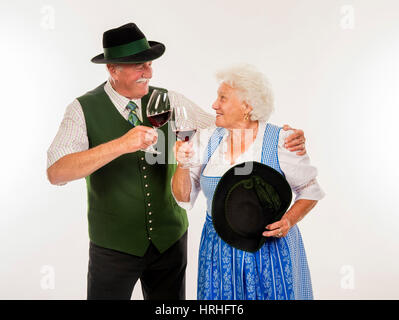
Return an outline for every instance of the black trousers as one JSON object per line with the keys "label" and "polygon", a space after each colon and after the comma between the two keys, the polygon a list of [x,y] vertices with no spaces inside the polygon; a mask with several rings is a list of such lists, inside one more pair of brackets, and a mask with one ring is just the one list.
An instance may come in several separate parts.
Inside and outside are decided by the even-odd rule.
{"label": "black trousers", "polygon": [[185,273],[187,262],[187,231],[179,240],[163,253],[160,253],[152,243],[144,256],[140,257],[110,249],[100,247],[90,242],[87,291],[87,300],[98,300],[102,299],[111,300],[130,300],[135,284],[140,278],[144,300],[185,300]]}

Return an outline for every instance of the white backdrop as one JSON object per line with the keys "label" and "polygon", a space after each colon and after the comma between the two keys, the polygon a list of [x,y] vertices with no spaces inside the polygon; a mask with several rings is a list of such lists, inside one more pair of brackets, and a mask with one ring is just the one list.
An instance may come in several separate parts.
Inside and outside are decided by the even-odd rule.
{"label": "white backdrop", "polygon": [[[95,87],[107,78],[104,66],[92,64],[90,59],[102,51],[102,32],[129,22],[136,22],[148,39],[163,42],[167,49],[163,57],[155,61],[152,84],[179,91],[210,112],[218,88],[213,74],[221,68],[237,62],[250,62],[264,72],[273,84],[277,108],[270,122],[281,125],[287,123],[306,132],[308,153],[319,171],[319,181],[327,195],[299,225],[307,252],[316,299],[398,299],[399,271],[399,219],[396,206],[398,169],[396,162],[398,158],[396,126],[399,118],[399,42],[399,3],[395,0],[279,0],[246,0],[186,1],[182,0],[150,1],[5,0],[0,3],[1,77],[2,102],[0,134],[1,138],[0,265],[0,299],[85,299],[88,255],[88,243],[86,210],[87,204],[84,179],[60,187],[52,186],[46,179],[46,151],[55,135],[67,105],[76,97]],[[189,215],[189,262],[187,270],[187,299],[196,299],[197,256],[200,235],[205,215],[205,200],[202,194]],[[133,297],[141,299],[140,287],[136,286]]]}

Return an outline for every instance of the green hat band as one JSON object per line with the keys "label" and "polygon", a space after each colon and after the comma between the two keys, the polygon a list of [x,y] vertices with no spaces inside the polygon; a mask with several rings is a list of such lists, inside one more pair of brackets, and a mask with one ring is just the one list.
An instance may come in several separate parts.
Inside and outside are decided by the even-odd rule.
{"label": "green hat band", "polygon": [[104,48],[104,57],[107,59],[119,58],[128,56],[133,55],[139,53],[148,49],[150,49],[150,46],[146,38],[145,38],[138,40],[125,44],[113,47],[108,48]]}

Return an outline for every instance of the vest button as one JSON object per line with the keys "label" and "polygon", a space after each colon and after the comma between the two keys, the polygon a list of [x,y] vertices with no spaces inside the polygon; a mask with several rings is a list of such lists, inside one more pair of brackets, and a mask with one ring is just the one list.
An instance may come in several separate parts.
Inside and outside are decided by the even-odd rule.
{"label": "vest button", "polygon": [[152,206],[150,205],[152,204],[148,203],[148,207]]}
{"label": "vest button", "polygon": [[151,240],[151,237],[148,237],[148,240]]}
{"label": "vest button", "polygon": [[150,196],[150,193],[147,193],[147,196]]}
{"label": "vest button", "polygon": [[148,212],[149,215],[153,214],[151,213],[153,212]]}
{"label": "vest button", "polygon": [[152,223],[152,220],[149,220],[149,223]]}
{"label": "vest button", "polygon": [[147,167],[143,166],[143,170],[147,169],[145,168]]}
{"label": "vest button", "polygon": [[142,162],[144,159],[144,157],[141,157]]}
{"label": "vest button", "polygon": [[146,189],[148,186],[148,184],[145,184]]}
{"label": "vest button", "polygon": [[146,177],[148,176],[144,175],[144,179],[148,178]]}
{"label": "vest button", "polygon": [[152,228],[149,228],[150,231],[152,231]]}

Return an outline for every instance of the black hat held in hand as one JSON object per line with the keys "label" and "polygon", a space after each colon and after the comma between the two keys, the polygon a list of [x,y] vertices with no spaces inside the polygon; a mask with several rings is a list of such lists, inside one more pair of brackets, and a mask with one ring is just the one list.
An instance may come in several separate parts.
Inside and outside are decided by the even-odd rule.
{"label": "black hat held in hand", "polygon": [[[280,220],[287,210],[292,200],[292,192],[290,187],[284,176],[269,166],[256,162],[245,162],[237,165],[228,170],[222,177],[217,186],[214,194],[212,206],[212,219],[215,230],[225,242],[238,249],[251,252],[256,252],[269,239],[262,235],[267,225]],[[245,166],[254,165],[249,175],[237,175],[235,169]]]}

